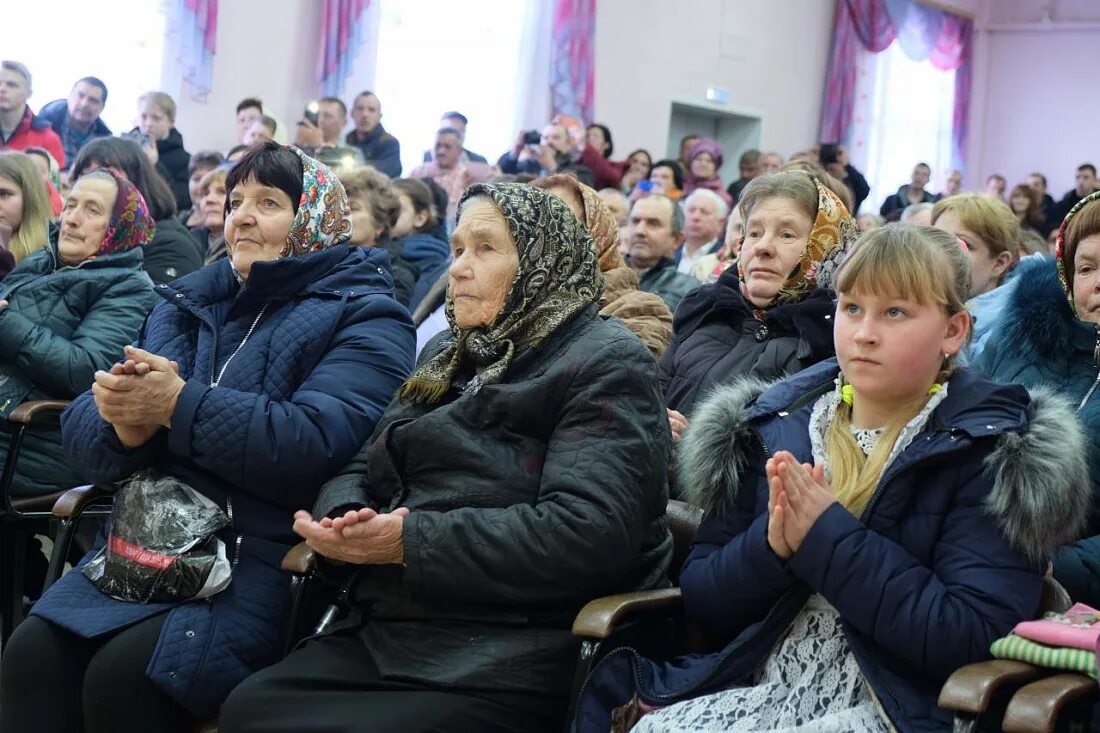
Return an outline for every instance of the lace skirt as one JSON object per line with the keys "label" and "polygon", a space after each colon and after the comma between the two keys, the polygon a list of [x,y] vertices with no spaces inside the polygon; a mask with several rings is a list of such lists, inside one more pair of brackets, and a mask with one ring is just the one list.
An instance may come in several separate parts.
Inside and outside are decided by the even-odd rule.
{"label": "lace skirt", "polygon": [[890,730],[881,718],[844,635],[837,612],[822,596],[815,594],[809,599],[786,635],[758,670],[752,686],[735,688],[678,703],[643,716],[633,730],[637,733],[706,733],[722,731],[744,731],[778,733],[840,732],[845,731],[884,733]]}

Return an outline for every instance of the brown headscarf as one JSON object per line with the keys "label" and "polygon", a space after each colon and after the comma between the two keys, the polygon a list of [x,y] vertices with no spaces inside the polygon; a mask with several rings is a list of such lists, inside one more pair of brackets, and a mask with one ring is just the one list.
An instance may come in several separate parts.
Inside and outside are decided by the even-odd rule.
{"label": "brown headscarf", "polygon": [[617,317],[638,336],[658,359],[667,348],[672,339],[672,314],[665,302],[657,295],[639,290],[638,274],[626,264],[619,250],[619,226],[614,216],[595,190],[568,174],[555,174],[538,180],[533,185],[545,189],[560,187],[568,189],[581,203],[583,211],[582,221],[591,236],[605,282],[605,289],[599,304],[601,316]]}

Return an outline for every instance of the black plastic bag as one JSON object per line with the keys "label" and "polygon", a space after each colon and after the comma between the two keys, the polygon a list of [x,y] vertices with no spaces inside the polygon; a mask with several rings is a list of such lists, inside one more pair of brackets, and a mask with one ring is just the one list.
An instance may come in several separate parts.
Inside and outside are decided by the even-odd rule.
{"label": "black plastic bag", "polygon": [[141,472],[123,483],[115,494],[106,544],[97,556],[83,568],[84,575],[104,593],[120,600],[141,603],[183,601],[211,596],[227,587],[231,579],[231,566],[226,556],[225,544],[214,534],[232,524],[218,505],[176,478]]}

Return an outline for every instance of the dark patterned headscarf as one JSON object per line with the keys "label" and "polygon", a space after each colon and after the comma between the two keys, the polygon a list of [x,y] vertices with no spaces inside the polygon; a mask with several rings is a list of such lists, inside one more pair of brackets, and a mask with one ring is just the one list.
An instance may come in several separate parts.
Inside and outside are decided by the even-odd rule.
{"label": "dark patterned headscarf", "polygon": [[120,171],[113,168],[101,168],[91,172],[109,175],[117,184],[117,193],[109,222],[106,228],[103,241],[95,256],[106,255],[142,246],[152,241],[157,227],[149,212],[149,208],[140,191]]}
{"label": "dark patterned headscarf", "polygon": [[303,168],[303,191],[281,257],[297,256],[346,242],[350,239],[352,230],[349,201],[343,186],[328,166],[309,156],[295,146],[286,146],[301,159]]}
{"label": "dark patterned headscarf", "polygon": [[1066,235],[1070,223],[1083,208],[1100,200],[1100,191],[1096,191],[1084,197],[1073,206],[1060,225],[1056,241],[1055,256],[1058,278],[1068,300],[1071,311],[1075,317],[1078,316],[1073,296],[1072,279],[1074,268],[1073,258],[1076,253],[1067,251]]}
{"label": "dark patterned headscarf", "polygon": [[469,186],[458,205],[458,222],[466,202],[476,197],[488,197],[499,209],[507,224],[517,249],[519,264],[503,307],[495,322],[488,326],[460,330],[455,323],[453,300],[449,294],[444,308],[453,337],[441,352],[418,368],[401,389],[400,397],[414,402],[437,403],[446,395],[457,372],[464,366],[472,366],[476,375],[465,388],[469,391],[502,381],[509,366],[518,353],[538,346],[573,317],[599,300],[603,287],[603,280],[590,236],[565,203],[546,191],[522,183],[480,184]]}

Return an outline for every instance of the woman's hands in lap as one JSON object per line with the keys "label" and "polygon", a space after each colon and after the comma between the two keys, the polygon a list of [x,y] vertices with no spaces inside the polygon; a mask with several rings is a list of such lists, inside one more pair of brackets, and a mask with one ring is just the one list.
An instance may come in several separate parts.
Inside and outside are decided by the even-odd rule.
{"label": "woman's hands in lap", "polygon": [[293,529],[303,539],[310,548],[327,558],[351,564],[369,565],[390,564],[400,564],[404,563],[403,540],[403,519],[410,513],[407,508],[399,508],[388,514],[380,514],[371,509],[364,508],[357,511],[351,511],[335,519],[326,517],[316,522],[307,511],[298,511],[295,515]]}

